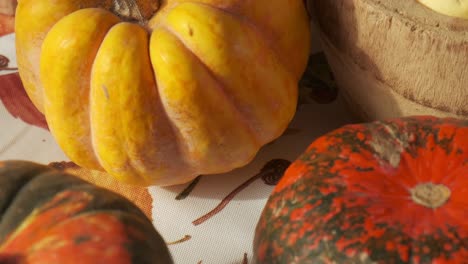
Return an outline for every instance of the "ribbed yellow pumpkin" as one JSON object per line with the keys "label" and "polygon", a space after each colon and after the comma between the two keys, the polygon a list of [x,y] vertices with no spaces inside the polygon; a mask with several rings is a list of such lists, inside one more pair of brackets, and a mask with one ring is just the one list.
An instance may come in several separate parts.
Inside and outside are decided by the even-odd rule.
{"label": "ribbed yellow pumpkin", "polygon": [[298,81],[305,68],[310,44],[310,32],[307,14],[302,0],[152,0],[22,0],[18,3],[16,18],[16,42],[19,73],[29,96],[38,109],[45,114],[50,130],[65,153],[77,164],[87,168],[103,170],[125,182],[141,185],[171,185],[187,182],[200,174],[214,174],[226,172],[244,165],[251,161],[261,147],[281,135],[293,117],[296,108]]}

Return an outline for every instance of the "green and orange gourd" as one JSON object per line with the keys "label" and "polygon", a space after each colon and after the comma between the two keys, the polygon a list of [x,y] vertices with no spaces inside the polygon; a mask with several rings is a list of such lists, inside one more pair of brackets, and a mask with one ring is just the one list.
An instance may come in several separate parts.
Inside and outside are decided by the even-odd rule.
{"label": "green and orange gourd", "polygon": [[76,264],[80,263],[95,264],[102,263],[125,264],[173,264],[172,259],[166,244],[144,213],[128,200],[117,194],[84,181],[78,178],[43,165],[24,161],[6,161],[0,163],[0,263],[17,264]]}

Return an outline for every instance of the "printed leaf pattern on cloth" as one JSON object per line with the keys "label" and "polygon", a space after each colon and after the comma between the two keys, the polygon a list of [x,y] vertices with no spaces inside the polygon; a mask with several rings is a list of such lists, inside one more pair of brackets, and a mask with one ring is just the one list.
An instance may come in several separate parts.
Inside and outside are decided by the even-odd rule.
{"label": "printed leaf pattern on cloth", "polygon": [[14,18],[15,10],[17,5],[17,1],[15,0],[0,0],[0,36],[2,36],[14,32]]}
{"label": "printed leaf pattern on cloth", "polygon": [[37,126],[45,129],[49,129],[48,128],[44,115],[38,111],[36,107],[32,103],[25,91],[21,81],[18,73],[9,74],[0,76],[0,100],[13,117],[18,118],[28,124]]}
{"label": "printed leaf pattern on cloth", "polygon": [[12,16],[1,14],[0,15],[0,37],[11,33],[14,31],[14,17]]}

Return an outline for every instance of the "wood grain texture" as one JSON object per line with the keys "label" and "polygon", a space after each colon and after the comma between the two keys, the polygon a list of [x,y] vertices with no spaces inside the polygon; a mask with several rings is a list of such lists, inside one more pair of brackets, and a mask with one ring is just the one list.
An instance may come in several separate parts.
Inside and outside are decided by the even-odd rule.
{"label": "wood grain texture", "polygon": [[379,119],[406,115],[427,114],[464,118],[468,118],[468,43],[468,21],[438,14],[415,1],[399,0],[384,1],[372,0],[334,0],[330,1],[308,1],[314,20],[319,28],[322,45],[343,94],[358,113],[366,119]]}

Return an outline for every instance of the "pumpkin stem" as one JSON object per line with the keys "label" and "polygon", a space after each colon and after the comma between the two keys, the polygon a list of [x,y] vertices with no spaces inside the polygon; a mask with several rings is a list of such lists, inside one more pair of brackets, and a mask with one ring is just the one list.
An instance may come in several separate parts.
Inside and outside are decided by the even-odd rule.
{"label": "pumpkin stem", "polygon": [[427,183],[419,184],[410,191],[411,193],[412,200],[416,203],[432,209],[439,207],[446,203],[450,196],[451,192],[449,188],[444,185],[440,184]]}
{"label": "pumpkin stem", "polygon": [[111,7],[108,9],[123,19],[130,22],[137,22],[140,24],[146,24],[149,19],[156,13],[160,6],[160,0],[154,0],[150,1],[146,0],[112,0]]}

